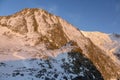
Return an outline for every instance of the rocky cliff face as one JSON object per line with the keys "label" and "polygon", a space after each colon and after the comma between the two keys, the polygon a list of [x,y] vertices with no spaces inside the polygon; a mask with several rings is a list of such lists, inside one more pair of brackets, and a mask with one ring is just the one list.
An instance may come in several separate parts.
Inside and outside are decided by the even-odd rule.
{"label": "rocky cliff face", "polygon": [[[32,73],[28,73],[35,77],[36,78],[30,78],[36,80],[40,78],[42,80],[48,80],[63,79],[68,80],[66,79],[75,80],[103,80],[103,78],[106,80],[119,79],[120,77],[120,72],[119,65],[116,64],[110,57],[106,55],[106,52],[101,49],[93,43],[90,39],[86,37],[78,30],[73,26],[64,20],[59,17],[49,13],[45,10],[39,9],[33,8],[35,9],[25,9],[19,12],[9,16],[0,17],[0,39],[1,37],[0,44],[0,48],[1,52],[0,53],[0,57],[2,56],[6,59],[1,59],[4,63],[1,64],[7,63],[3,61],[8,60],[15,60],[19,58],[20,60],[31,59],[29,60],[21,62],[28,68],[22,71],[26,71],[27,69],[32,69],[32,71],[34,72]],[[62,68],[62,71],[56,71],[56,64],[60,64],[57,67]],[[38,65],[37,66],[37,67],[33,68],[35,67],[26,65],[29,63]],[[9,73],[7,77],[11,78],[11,80],[14,79],[11,77],[13,73]],[[45,76],[42,78],[43,75],[49,75],[49,74],[53,77],[49,78],[51,77],[45,77]],[[17,75],[21,75],[19,71],[19,73],[15,73],[13,76],[15,77]],[[34,63],[30,62],[33,58],[36,58]],[[40,67],[38,71],[34,70],[33,69],[37,69],[38,66]],[[60,58],[60,60],[56,59],[54,60],[55,56],[56,57]],[[27,77],[23,79],[29,80],[28,77]],[[22,73],[22,77],[24,77],[25,73],[23,75]],[[2,73],[1,76],[3,77],[2,75],[6,73]],[[57,56],[59,55],[64,55],[62,56]],[[62,63],[57,63],[60,61]],[[46,70],[50,67],[48,71]],[[8,80],[3,78],[2,78],[4,80]],[[40,59],[39,61],[36,59]],[[4,56],[2,55],[7,54]],[[55,74],[53,73],[58,72]],[[67,55],[64,54],[67,53]],[[43,68],[44,65],[44,70]],[[10,71],[13,72],[15,71]]]}

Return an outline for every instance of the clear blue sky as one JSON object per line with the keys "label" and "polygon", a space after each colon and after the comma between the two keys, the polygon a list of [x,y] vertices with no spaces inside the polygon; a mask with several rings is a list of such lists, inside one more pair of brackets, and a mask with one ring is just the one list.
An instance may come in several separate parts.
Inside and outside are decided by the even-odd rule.
{"label": "clear blue sky", "polygon": [[55,14],[56,15],[60,16],[75,26],[82,30],[93,31],[99,31],[108,33],[112,33],[115,32],[120,33],[120,0],[0,0],[0,16],[3,16],[12,14],[23,9],[24,8],[42,8],[49,11],[50,12]]}

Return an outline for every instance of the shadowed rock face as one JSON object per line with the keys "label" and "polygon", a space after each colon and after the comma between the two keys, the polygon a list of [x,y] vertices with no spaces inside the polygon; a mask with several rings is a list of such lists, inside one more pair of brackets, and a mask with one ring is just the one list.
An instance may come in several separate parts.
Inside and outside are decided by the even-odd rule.
{"label": "shadowed rock face", "polygon": [[[71,65],[71,69],[72,67],[73,69],[74,73],[80,73],[80,71],[83,71],[84,76],[78,76],[73,79],[74,80],[80,80],[78,79],[85,80],[103,80],[103,78],[101,74],[90,60],[80,53],[75,51],[70,52],[68,54],[70,59],[73,58],[71,59],[76,59],[74,60],[70,63],[75,65],[73,67]],[[82,70],[80,70],[82,69],[78,67],[80,66],[84,67]]]}
{"label": "shadowed rock face", "polygon": [[[46,74],[46,73],[52,76],[53,75],[57,75],[56,78],[56,80],[59,75],[62,75],[61,78],[62,79],[64,79],[69,80],[67,79],[73,80],[71,79],[75,80],[74,78],[79,78],[77,79],[76,80],[82,79],[80,80],[103,80],[102,75],[100,73],[93,64],[93,63],[80,53],[76,52],[70,52],[66,54],[67,56],[65,57],[64,58],[64,54],[59,55],[56,59],[51,59],[47,61],[44,62],[48,62],[48,63],[50,67],[50,69],[54,70],[56,71],[51,72],[53,71],[49,72],[47,71],[45,67],[44,69],[46,71],[42,72],[43,70],[40,70],[36,76],[36,77],[40,78],[41,76]],[[56,62],[58,66],[59,64],[64,71],[64,73],[58,71],[60,70],[56,69],[55,70],[55,65],[52,64],[55,64]],[[60,56],[63,56],[63,57],[59,59]],[[50,80],[52,79],[48,77],[49,80]],[[54,79],[54,78],[55,77],[51,78]],[[41,64],[40,66],[42,67]],[[58,73],[60,74],[57,74]]]}
{"label": "shadowed rock face", "polygon": [[[105,55],[105,52],[100,49],[96,46],[78,30],[68,23],[59,17],[51,14],[44,10],[34,8],[36,9],[25,9],[20,12],[17,13],[10,16],[8,16],[0,17],[0,27],[5,27],[11,30],[12,33],[14,33],[13,37],[14,36],[17,34],[19,34],[26,37],[24,37],[28,42],[29,44],[32,43],[32,45],[34,48],[39,45],[41,44],[45,44],[45,47],[49,50],[54,50],[59,49],[69,43],[79,48],[73,48],[76,50],[72,50],[71,52],[68,52],[66,56],[68,61],[64,61],[64,59],[61,59],[62,63],[60,65],[64,70],[65,74],[62,78],[67,80],[67,78],[69,79],[78,80],[103,80],[103,78],[106,80],[115,79],[119,78],[120,74],[119,75],[120,71],[119,66],[114,63],[109,57]],[[36,75],[36,77],[41,78],[41,75],[48,74],[54,75],[52,73],[57,71],[50,72],[46,71],[47,68],[38,71]],[[52,70],[54,69],[54,65],[51,64],[54,63],[54,59],[46,60],[43,62],[48,65],[50,63],[45,63],[48,62],[53,62],[48,66],[51,66],[50,70]],[[74,74],[77,76],[73,78],[71,78],[66,76],[69,74]],[[46,76],[46,80],[50,80],[47,78]],[[61,75],[64,73],[60,73]],[[55,63],[57,60],[56,58]],[[41,59],[40,63],[42,61]],[[42,65],[39,66],[42,67]],[[84,74],[84,76],[81,75]],[[29,45],[27,46],[30,47]]]}
{"label": "shadowed rock face", "polygon": [[113,54],[116,55],[119,60],[120,60],[120,54]]}

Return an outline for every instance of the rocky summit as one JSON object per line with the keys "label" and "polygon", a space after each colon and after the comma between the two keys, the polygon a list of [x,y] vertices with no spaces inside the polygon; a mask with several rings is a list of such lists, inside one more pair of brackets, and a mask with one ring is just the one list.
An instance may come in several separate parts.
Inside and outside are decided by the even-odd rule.
{"label": "rocky summit", "polygon": [[[119,52],[120,54],[119,47],[120,44],[119,39],[120,41],[119,35],[115,36],[106,34],[105,33],[95,32],[91,32],[81,31],[69,23],[58,16],[56,16],[42,9],[34,8],[28,9],[30,8],[26,8],[21,11],[9,16],[0,16],[0,80],[119,80],[120,78],[120,71]],[[110,47],[106,47],[106,45],[108,46]],[[99,36],[100,38],[97,37]]]}

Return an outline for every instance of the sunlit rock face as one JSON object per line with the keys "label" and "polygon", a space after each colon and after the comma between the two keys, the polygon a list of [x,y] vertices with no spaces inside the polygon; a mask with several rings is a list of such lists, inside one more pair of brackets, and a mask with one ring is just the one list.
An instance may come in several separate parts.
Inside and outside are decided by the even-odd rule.
{"label": "sunlit rock face", "polygon": [[35,8],[31,8],[33,9],[25,9],[19,12],[9,16],[1,16],[0,19],[0,73],[0,80],[16,80],[14,79],[21,80],[73,80],[106,80],[119,79],[120,75],[120,70],[119,66],[114,59],[107,55],[108,53],[101,48],[101,46],[97,45],[92,39],[85,35],[86,34],[77,29],[72,25],[67,22],[61,18],[52,14],[51,14],[44,10]]}
{"label": "sunlit rock face", "polygon": [[120,61],[118,60],[120,57],[119,58],[120,52],[120,35],[115,33],[111,34],[108,34],[100,32],[94,31],[95,32],[83,31],[82,32],[86,37],[90,38],[93,43],[101,49],[106,52],[107,57],[108,56],[114,61],[119,64],[120,64]]}

